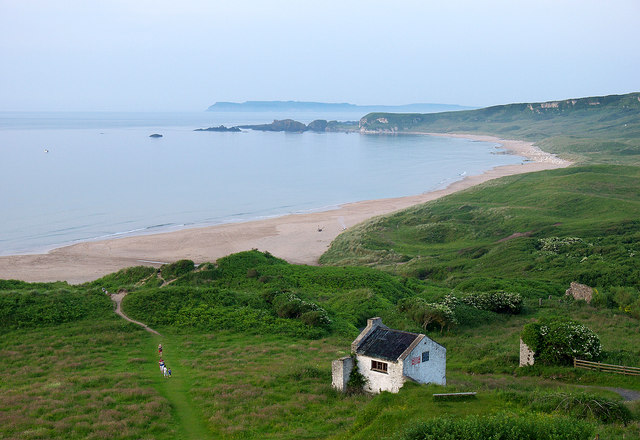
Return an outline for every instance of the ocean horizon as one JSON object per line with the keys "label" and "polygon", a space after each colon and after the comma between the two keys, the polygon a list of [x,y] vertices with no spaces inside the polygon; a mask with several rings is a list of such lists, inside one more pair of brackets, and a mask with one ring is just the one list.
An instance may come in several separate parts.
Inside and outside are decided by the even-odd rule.
{"label": "ocean horizon", "polygon": [[[0,112],[0,203],[4,210],[0,223],[0,255],[39,253],[75,243],[132,236],[326,210],[351,202],[415,195],[443,188],[467,175],[479,174],[496,166],[522,163],[523,157],[507,154],[495,143],[421,135],[362,135],[358,133],[296,133],[243,131],[239,133],[195,132],[198,127],[268,123],[275,119],[291,118],[306,123],[314,119],[341,120],[359,120],[360,114],[327,114],[303,112],[298,114],[233,113],[164,113]],[[162,134],[163,138],[149,138],[154,133]]]}

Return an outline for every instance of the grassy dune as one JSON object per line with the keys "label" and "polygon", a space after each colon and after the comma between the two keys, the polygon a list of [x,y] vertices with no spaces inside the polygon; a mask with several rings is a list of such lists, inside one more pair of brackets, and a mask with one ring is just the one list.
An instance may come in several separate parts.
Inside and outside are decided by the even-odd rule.
{"label": "grassy dune", "polygon": [[321,259],[322,264],[373,266],[398,274],[440,282],[447,286],[467,290],[503,289],[525,293],[531,297],[563,293],[572,280],[603,288],[619,285],[639,286],[640,282],[640,201],[640,169],[633,167],[609,166],[583,166],[505,178],[388,216],[374,219],[340,235]]}

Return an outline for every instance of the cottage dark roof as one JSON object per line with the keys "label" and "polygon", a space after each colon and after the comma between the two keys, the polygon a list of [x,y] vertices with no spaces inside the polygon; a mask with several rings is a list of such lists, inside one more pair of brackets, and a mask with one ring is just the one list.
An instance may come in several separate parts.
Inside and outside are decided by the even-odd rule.
{"label": "cottage dark roof", "polygon": [[378,326],[374,331],[369,334],[360,344],[357,349],[356,353],[371,357],[384,359],[391,361],[396,361],[403,352],[421,335],[413,333],[400,331]]}

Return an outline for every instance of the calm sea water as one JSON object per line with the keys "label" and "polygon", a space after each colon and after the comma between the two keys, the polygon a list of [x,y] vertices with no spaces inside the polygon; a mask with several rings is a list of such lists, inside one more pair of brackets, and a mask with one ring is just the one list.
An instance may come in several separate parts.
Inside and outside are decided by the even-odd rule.
{"label": "calm sea water", "polygon": [[[337,133],[306,133],[300,134],[245,131],[241,133],[193,132],[195,128],[224,124],[264,123],[287,117],[306,122],[317,119],[357,120],[360,115],[203,113],[168,114],[114,113],[0,113],[0,255],[36,252],[76,242],[118,237],[327,209],[346,202],[419,194],[443,187],[465,175],[477,174],[494,166],[522,162],[522,157],[501,154],[496,144],[427,136],[379,136]],[[161,139],[148,138],[153,133],[163,134]]]}

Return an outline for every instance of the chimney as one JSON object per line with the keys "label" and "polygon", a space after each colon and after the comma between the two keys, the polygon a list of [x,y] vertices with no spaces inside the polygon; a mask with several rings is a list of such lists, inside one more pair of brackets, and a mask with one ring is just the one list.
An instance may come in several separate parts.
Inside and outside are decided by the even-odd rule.
{"label": "chimney", "polygon": [[367,325],[357,338],[352,342],[351,349],[352,353],[355,353],[360,343],[372,332],[379,327],[385,327],[382,323],[382,319],[379,317],[375,317],[367,320]]}

